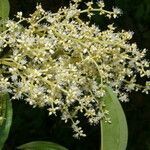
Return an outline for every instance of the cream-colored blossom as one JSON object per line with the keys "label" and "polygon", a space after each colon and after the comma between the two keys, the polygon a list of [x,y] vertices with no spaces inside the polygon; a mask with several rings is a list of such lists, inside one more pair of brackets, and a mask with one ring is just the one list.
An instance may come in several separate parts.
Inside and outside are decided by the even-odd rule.
{"label": "cream-colored blossom", "polygon": [[[107,111],[100,109],[99,105],[105,103],[101,99],[105,94],[105,86],[111,86],[117,94],[121,101],[127,101],[127,92],[134,90],[141,90],[147,93],[150,89],[149,83],[143,86],[137,84],[136,77],[138,74],[142,77],[150,77],[150,73],[149,69],[150,65],[149,61],[145,59],[146,50],[138,50],[136,43],[130,44],[129,42],[133,33],[130,31],[117,31],[111,23],[106,30],[102,31],[95,25],[90,25],[90,22],[85,22],[80,19],[80,14],[85,13],[90,16],[96,11],[106,16],[116,18],[120,11],[120,10],[114,7],[112,12],[105,10],[103,1],[98,2],[97,4],[100,8],[93,8],[93,2],[87,4],[87,9],[83,10],[78,9],[78,3],[81,0],[76,0],[67,8],[61,8],[57,13],[45,12],[39,4],[36,11],[27,18],[22,17],[22,13],[20,11],[17,15],[19,21],[17,22],[10,20],[6,23],[6,30],[0,33],[0,54],[9,48],[9,54],[0,56],[0,69],[1,73],[0,78],[0,92],[8,91],[13,95],[11,99],[17,99],[24,98],[30,105],[42,107],[48,107],[49,115],[57,115],[57,111],[61,112],[61,119],[66,122],[71,121],[73,130],[75,131],[75,137],[81,136],[85,136],[81,127],[78,126],[80,122],[77,117],[79,112],[83,113],[88,120],[90,124],[97,124],[102,117],[107,116]],[[110,118],[105,117],[107,122],[110,122]],[[23,27],[25,21],[27,26]]]}

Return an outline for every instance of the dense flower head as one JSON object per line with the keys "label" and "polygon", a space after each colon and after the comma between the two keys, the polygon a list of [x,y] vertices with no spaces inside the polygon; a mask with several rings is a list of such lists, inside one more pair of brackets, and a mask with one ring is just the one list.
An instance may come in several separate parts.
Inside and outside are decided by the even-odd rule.
{"label": "dense flower head", "polygon": [[[27,18],[22,17],[22,11],[17,14],[18,21],[8,20],[6,23],[4,31],[0,33],[0,92],[8,92],[12,94],[12,99],[25,99],[30,105],[42,107],[47,106],[50,115],[57,115],[57,111],[61,112],[61,119],[66,122],[71,121],[72,123],[72,127],[75,133],[74,137],[85,136],[81,127],[79,126],[80,122],[77,117],[78,113],[82,112],[88,120],[90,124],[96,124],[109,112],[103,108],[105,102],[102,101],[102,98],[105,94],[105,86],[109,86],[113,88],[121,101],[127,101],[128,99],[126,94],[132,90],[141,90],[147,93],[150,89],[150,85],[148,82],[143,85],[137,84],[136,77],[138,74],[142,77],[150,77],[150,63],[145,59],[146,49],[142,50],[138,50],[136,43],[130,44],[129,40],[132,38],[133,32],[127,31],[116,31],[115,27],[111,23],[106,30],[101,31],[96,25],[92,25],[88,22],[85,22],[80,19],[80,14],[85,13],[90,17],[97,11],[100,15],[104,15],[109,18],[113,17],[116,18],[121,11],[117,8],[113,8],[112,12],[105,10],[103,1],[99,1],[96,8],[93,8],[93,2],[87,3],[87,7],[84,11],[77,7],[81,0],[73,0],[68,8],[62,8],[56,13],[47,12],[42,9],[41,5],[38,5],[36,11]],[[22,25],[26,23],[26,27]]]}

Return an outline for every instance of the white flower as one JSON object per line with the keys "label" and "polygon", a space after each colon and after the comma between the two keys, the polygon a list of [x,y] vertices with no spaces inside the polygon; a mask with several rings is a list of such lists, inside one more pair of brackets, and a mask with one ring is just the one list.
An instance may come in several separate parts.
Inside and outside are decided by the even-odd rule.
{"label": "white flower", "polygon": [[23,17],[22,16],[22,12],[17,12],[17,13],[16,17],[19,18]]}
{"label": "white flower", "polygon": [[11,77],[11,78],[13,82],[17,80],[18,79],[18,75],[13,74]]}
{"label": "white flower", "polygon": [[120,9],[116,8],[113,7],[113,14],[114,12],[113,17],[115,18],[120,14],[122,14],[122,11]]}

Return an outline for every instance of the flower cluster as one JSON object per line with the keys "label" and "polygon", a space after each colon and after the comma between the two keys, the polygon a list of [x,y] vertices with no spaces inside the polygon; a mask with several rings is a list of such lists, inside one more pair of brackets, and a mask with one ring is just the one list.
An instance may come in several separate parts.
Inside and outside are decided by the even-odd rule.
{"label": "flower cluster", "polygon": [[108,112],[103,109],[104,101],[103,103],[102,98],[105,94],[105,86],[108,85],[114,89],[121,101],[128,101],[125,91],[137,90],[141,90],[144,92],[148,92],[150,88],[149,84],[141,85],[137,84],[136,80],[136,76],[139,75],[142,77],[150,77],[150,64],[146,59],[145,61],[146,50],[138,50],[136,43],[130,44],[129,41],[132,37],[133,32],[121,31],[119,33],[111,23],[106,30],[102,31],[95,25],[92,25],[88,22],[83,22],[80,18],[80,14],[85,13],[90,17],[96,12],[109,18],[113,17],[116,18],[120,14],[120,10],[114,7],[111,12],[104,9],[104,4],[102,1],[98,1],[95,9],[92,2],[87,3],[87,8],[84,10],[79,9],[80,0],[75,0],[70,3],[70,6],[59,9],[57,13],[45,12],[40,5],[38,5],[36,11],[27,18],[22,17],[22,11],[17,14],[18,21],[8,20],[5,26],[5,30],[0,33],[0,92],[8,92],[12,94],[12,99],[18,99],[22,98],[35,108],[37,106],[42,107],[47,106],[50,115],[57,115],[57,111],[61,112],[61,119],[66,122],[71,121],[72,123],[72,127],[75,133],[75,137],[85,136],[81,127],[79,126],[80,122],[77,117],[80,112],[87,118],[90,124],[97,124]]}

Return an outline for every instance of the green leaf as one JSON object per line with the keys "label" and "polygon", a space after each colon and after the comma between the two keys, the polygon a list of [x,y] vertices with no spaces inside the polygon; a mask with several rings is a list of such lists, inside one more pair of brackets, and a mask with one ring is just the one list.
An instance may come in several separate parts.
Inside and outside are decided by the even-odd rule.
{"label": "green leaf", "polygon": [[127,123],[126,120],[124,112],[121,105],[118,100],[116,95],[110,87],[106,87],[106,94],[103,98],[103,100],[106,106],[106,108],[109,112],[109,116],[111,119],[111,123],[105,122],[105,121],[103,118],[101,121],[101,150],[126,150],[128,135]]}
{"label": "green leaf", "polygon": [[4,118],[5,119],[1,122],[0,129],[0,150],[2,149],[4,144],[8,137],[12,121],[12,104],[10,100],[9,95],[8,93],[0,93],[0,104],[2,104],[1,107],[1,112],[2,116],[0,116]]}
{"label": "green leaf", "polygon": [[0,0],[0,18],[3,19],[7,19],[8,18],[10,9],[9,0]]}
{"label": "green leaf", "polygon": [[27,150],[69,150],[67,149],[66,148],[62,146],[52,142],[40,141],[35,141],[33,142],[29,142],[31,143],[24,144],[18,147],[18,149]]}

